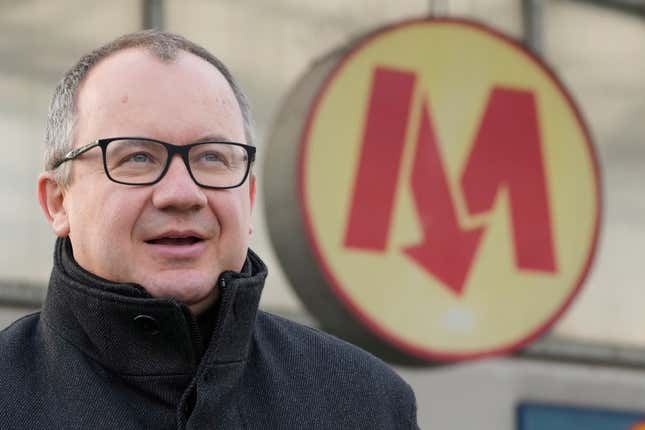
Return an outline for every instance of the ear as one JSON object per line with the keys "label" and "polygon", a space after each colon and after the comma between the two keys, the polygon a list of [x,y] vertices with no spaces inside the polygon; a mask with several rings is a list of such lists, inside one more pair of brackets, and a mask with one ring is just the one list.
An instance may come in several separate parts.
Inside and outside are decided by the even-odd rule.
{"label": "ear", "polygon": [[252,173],[250,174],[249,183],[249,189],[250,205],[251,209],[253,209],[255,200],[256,192],[256,176]]}
{"label": "ear", "polygon": [[51,172],[44,172],[39,175],[38,182],[38,196],[41,207],[46,217],[50,223],[56,235],[60,237],[67,236],[70,231],[69,220],[65,208],[63,204],[65,196],[65,191],[63,186],[57,182]]}
{"label": "ear", "polygon": [[[256,178],[254,174],[251,174],[251,175],[249,179],[249,189],[250,205],[250,209],[252,210],[254,206],[256,194]],[[249,226],[249,235],[252,235],[253,231],[253,226],[251,223]]]}

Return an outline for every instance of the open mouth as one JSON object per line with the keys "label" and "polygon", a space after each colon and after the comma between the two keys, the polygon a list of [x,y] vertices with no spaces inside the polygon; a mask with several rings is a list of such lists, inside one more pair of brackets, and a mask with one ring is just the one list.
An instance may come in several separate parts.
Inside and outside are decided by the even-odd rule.
{"label": "open mouth", "polygon": [[189,236],[185,237],[163,237],[150,240],[147,240],[146,243],[156,245],[186,246],[192,245],[199,242],[204,240],[200,238],[195,236]]}

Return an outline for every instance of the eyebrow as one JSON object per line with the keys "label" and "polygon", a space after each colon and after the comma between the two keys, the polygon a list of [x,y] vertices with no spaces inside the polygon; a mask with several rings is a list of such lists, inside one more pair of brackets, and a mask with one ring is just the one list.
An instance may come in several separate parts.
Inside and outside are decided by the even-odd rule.
{"label": "eyebrow", "polygon": [[207,134],[191,142],[196,143],[197,143],[213,141],[230,142],[234,142],[233,140],[223,135],[219,134]]}

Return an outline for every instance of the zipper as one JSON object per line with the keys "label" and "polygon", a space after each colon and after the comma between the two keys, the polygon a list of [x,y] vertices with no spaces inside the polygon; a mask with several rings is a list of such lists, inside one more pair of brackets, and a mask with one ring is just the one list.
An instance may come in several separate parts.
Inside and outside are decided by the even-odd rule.
{"label": "zipper", "polygon": [[222,300],[219,304],[219,309],[213,326],[211,338],[211,343],[216,343],[218,339],[218,330],[221,324],[222,319],[226,312],[226,308],[230,300],[227,294],[225,294],[228,286],[228,281],[225,276],[222,275],[218,281],[219,295],[219,300]]}
{"label": "zipper", "polygon": [[[195,364],[198,366],[196,375],[190,383],[183,395],[178,406],[177,421],[179,429],[184,429],[195,405],[196,397],[196,386],[198,378],[203,378],[207,370],[204,366],[203,361],[205,358],[205,347],[203,344],[203,340],[197,320],[190,311],[187,306],[183,305],[182,309],[188,321],[190,333],[196,349],[199,354],[195,358]],[[213,327],[210,343],[217,342],[217,333],[227,306],[230,300],[225,292],[228,286],[228,279],[221,275],[217,283],[220,293],[219,301],[221,300],[217,317]]]}
{"label": "zipper", "polygon": [[194,351],[194,355],[193,359],[195,365],[197,365],[203,353],[203,341],[200,329],[196,317],[192,313],[188,307],[184,305],[180,305],[188,324],[189,334],[190,332],[190,338],[192,342]]}

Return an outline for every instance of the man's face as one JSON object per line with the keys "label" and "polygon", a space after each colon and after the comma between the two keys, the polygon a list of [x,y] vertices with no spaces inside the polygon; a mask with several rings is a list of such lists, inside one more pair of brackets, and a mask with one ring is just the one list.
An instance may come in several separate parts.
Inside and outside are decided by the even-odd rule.
{"label": "man's face", "polygon": [[[199,313],[215,300],[217,292],[215,285],[218,277],[223,270],[240,270],[244,262],[251,230],[250,215],[255,193],[254,177],[250,177],[242,186],[233,189],[215,190],[202,188],[194,184],[180,156],[173,157],[166,175],[157,184],[142,186],[122,185],[109,180],[103,170],[100,148],[94,148],[74,160],[70,185],[60,190],[61,206],[59,211],[51,216],[54,229],[59,236],[69,235],[77,262],[88,271],[112,281],[140,283],[154,297],[174,297]],[[99,138],[126,136],[147,137],[182,145],[202,140],[222,140],[246,143],[241,112],[233,92],[223,76],[212,65],[192,54],[181,52],[175,61],[165,64],[142,49],[127,49],[106,58],[92,69],[80,87],[77,99],[78,118],[74,146],[81,146]]]}

